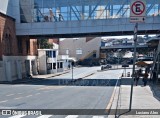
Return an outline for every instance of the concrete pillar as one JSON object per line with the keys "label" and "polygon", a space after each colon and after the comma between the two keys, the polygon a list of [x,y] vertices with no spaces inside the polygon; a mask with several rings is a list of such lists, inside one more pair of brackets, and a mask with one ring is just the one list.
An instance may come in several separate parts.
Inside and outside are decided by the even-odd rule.
{"label": "concrete pillar", "polygon": [[20,60],[16,60],[17,70],[18,79],[22,79],[22,64]]}
{"label": "concrete pillar", "polygon": [[30,39],[30,55],[33,56],[37,55],[37,47],[38,49],[37,43],[37,39]]}
{"label": "concrete pillar", "polygon": [[12,80],[12,74],[11,65],[11,61],[6,61],[5,64],[5,71],[6,81],[7,81],[11,82]]}

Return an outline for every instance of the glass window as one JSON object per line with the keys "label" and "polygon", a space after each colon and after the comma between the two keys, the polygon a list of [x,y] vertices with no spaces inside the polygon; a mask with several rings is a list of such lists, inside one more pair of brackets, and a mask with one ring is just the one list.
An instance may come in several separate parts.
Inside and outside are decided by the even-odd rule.
{"label": "glass window", "polygon": [[53,58],[57,57],[56,56],[56,51],[53,51]]}
{"label": "glass window", "polygon": [[57,68],[60,68],[60,63],[58,61],[57,65]]}
{"label": "glass window", "polygon": [[69,49],[66,49],[66,55],[69,55]]}
{"label": "glass window", "polygon": [[60,68],[63,68],[63,62],[60,62]]}
{"label": "glass window", "polygon": [[56,56],[56,51],[46,51],[46,56],[50,58],[55,58]]}
{"label": "glass window", "polygon": [[47,70],[52,70],[52,63],[47,63]]}
{"label": "glass window", "polygon": [[76,52],[76,54],[82,54],[82,49],[77,49]]}
{"label": "glass window", "polygon": [[53,69],[56,69],[56,63],[53,63]]}

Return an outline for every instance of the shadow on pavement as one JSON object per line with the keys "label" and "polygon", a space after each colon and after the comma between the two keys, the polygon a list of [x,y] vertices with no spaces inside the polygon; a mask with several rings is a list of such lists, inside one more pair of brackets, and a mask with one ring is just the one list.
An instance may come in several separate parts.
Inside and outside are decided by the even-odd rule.
{"label": "shadow on pavement", "polygon": [[[155,84],[151,83],[153,82],[148,79],[147,84],[147,86],[149,86],[151,90],[151,92],[152,92],[154,97],[159,101],[160,101],[160,85]],[[133,79],[129,78],[122,78],[121,81],[121,85],[129,85],[130,86],[132,81],[131,80]],[[143,83],[142,78],[140,78],[138,82],[138,86],[144,87],[144,81]],[[134,80],[134,85],[135,87],[136,83]]]}
{"label": "shadow on pavement", "polygon": [[153,84],[152,81],[149,83],[149,85],[154,97],[159,101],[160,101],[160,85]]}
{"label": "shadow on pavement", "polygon": [[23,82],[25,83],[21,82],[17,83],[11,83],[13,84],[17,84],[32,85],[43,85],[50,86],[48,85],[61,86],[115,86],[117,82],[118,79],[84,79],[80,78],[80,79],[73,80],[71,79],[37,79],[33,81]]}
{"label": "shadow on pavement", "polygon": [[[132,81],[132,78],[122,78],[121,81],[121,85],[131,85]],[[143,87],[144,85],[142,84],[144,84],[142,80],[142,78],[140,78],[137,85]],[[133,79],[134,85],[135,86],[136,85],[136,81],[134,80]]]}

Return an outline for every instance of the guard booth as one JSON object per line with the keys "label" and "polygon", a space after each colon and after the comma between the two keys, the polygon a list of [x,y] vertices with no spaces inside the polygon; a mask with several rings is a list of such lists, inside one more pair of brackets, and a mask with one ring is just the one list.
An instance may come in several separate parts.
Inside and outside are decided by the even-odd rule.
{"label": "guard booth", "polygon": [[69,58],[68,55],[58,55],[58,49],[38,49],[38,68],[39,74],[43,74],[41,75],[48,74],[53,74],[59,72],[63,72],[63,71],[68,69],[69,62]]}
{"label": "guard booth", "polygon": [[39,74],[48,74],[57,73],[57,69],[58,67],[57,62],[58,50],[56,49],[38,49],[38,68]]}

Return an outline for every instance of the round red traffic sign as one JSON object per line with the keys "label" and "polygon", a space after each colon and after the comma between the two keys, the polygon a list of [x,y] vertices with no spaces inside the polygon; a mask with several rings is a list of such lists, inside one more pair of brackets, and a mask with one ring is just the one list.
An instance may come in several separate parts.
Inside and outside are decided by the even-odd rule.
{"label": "round red traffic sign", "polygon": [[145,6],[143,2],[141,1],[135,1],[132,5],[131,7],[132,13],[136,15],[140,15],[144,13],[145,9]]}

